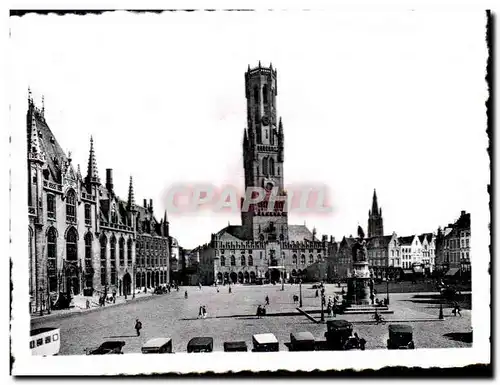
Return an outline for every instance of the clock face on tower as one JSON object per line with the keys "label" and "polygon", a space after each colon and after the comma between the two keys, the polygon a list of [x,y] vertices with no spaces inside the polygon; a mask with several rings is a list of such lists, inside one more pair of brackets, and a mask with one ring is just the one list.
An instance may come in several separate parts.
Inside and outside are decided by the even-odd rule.
{"label": "clock face on tower", "polygon": [[267,116],[263,116],[261,120],[261,121],[264,126],[268,126],[269,124],[269,118]]}

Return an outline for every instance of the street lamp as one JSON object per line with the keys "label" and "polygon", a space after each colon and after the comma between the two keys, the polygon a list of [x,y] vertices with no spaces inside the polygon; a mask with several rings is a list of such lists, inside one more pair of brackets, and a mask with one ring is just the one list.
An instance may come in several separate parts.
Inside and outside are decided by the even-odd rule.
{"label": "street lamp", "polygon": [[302,299],[302,278],[299,278],[299,307],[302,307],[303,306]]}
{"label": "street lamp", "polygon": [[321,322],[324,322],[324,307],[323,305],[325,296],[322,292],[321,299]]}
{"label": "street lamp", "polygon": [[133,286],[132,299],[135,299],[136,283],[137,276],[136,271],[136,266],[134,262],[133,267]]}
{"label": "street lamp", "polygon": [[40,316],[43,316],[43,289],[41,285],[39,289],[40,293]]}
{"label": "street lamp", "polygon": [[389,305],[389,277],[390,276],[386,275],[387,292],[387,305]]}

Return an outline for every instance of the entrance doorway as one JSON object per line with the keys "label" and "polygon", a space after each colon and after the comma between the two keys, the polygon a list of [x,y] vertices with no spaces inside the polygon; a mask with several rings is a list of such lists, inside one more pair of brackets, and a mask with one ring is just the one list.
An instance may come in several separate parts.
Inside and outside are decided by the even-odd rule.
{"label": "entrance doorway", "polygon": [[123,278],[123,293],[126,295],[131,295],[131,277],[129,273],[126,273]]}
{"label": "entrance doorway", "polygon": [[233,271],[230,275],[231,282],[234,284],[237,282],[237,274],[234,272]]}
{"label": "entrance doorway", "polygon": [[276,282],[280,281],[281,273],[280,275],[280,270],[276,269],[271,269],[271,280],[272,282]]}

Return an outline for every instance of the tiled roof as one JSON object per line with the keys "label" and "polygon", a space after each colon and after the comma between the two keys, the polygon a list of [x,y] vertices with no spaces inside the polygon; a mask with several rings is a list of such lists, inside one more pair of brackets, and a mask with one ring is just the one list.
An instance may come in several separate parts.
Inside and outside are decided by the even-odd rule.
{"label": "tiled roof", "polygon": [[315,236],[313,240],[313,235],[311,231],[304,225],[289,225],[288,228],[288,233],[290,242],[293,241],[297,242],[301,242],[305,240],[312,241],[312,240],[316,241],[320,240],[316,237]]}
{"label": "tiled roof", "polygon": [[413,235],[411,236],[403,236],[398,238],[400,245],[411,245],[413,241],[414,237]]}
{"label": "tiled roof", "polygon": [[[368,239],[367,240],[367,247],[387,247],[389,244],[392,238],[392,235],[388,235],[386,236],[373,237]],[[378,241],[378,246],[375,246],[375,241]]]}

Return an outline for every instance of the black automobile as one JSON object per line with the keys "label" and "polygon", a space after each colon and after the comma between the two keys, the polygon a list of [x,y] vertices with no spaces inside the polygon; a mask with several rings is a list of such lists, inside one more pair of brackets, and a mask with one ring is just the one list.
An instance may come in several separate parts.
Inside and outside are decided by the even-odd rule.
{"label": "black automobile", "polygon": [[289,351],[315,351],[315,339],[311,332],[299,332],[297,333],[290,333],[290,344]]}
{"label": "black automobile", "polygon": [[387,349],[416,349],[413,340],[413,334],[411,325],[392,324],[388,326],[389,334],[389,338],[387,341]]}
{"label": "black automobile", "polygon": [[343,320],[331,320],[327,322],[327,331],[325,334],[327,344],[331,350],[345,350],[350,349],[350,344],[347,344],[351,337],[352,337],[353,327],[351,323],[347,321]]}
{"label": "black automobile", "polygon": [[223,347],[224,345],[224,351],[227,352],[246,352],[249,350],[245,341],[232,341],[230,342],[224,342]]}
{"label": "black automobile", "polygon": [[91,348],[86,350],[86,354],[89,355],[95,355],[116,354],[123,354],[122,349],[126,342],[122,341],[106,341],[96,348]]}
{"label": "black automobile", "polygon": [[212,352],[213,350],[213,338],[211,337],[193,337],[188,343],[187,347],[187,351],[188,353],[197,352],[195,353],[204,352]]}

